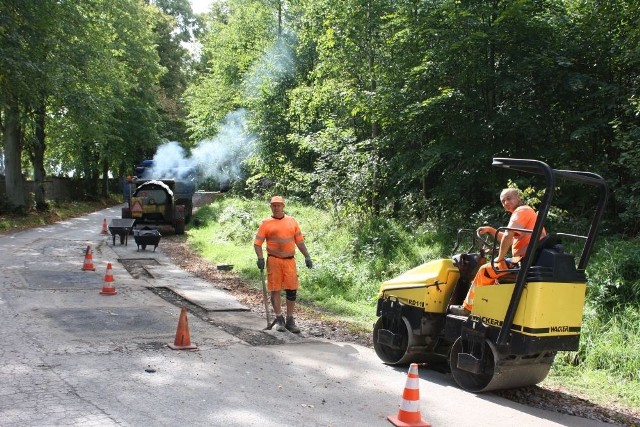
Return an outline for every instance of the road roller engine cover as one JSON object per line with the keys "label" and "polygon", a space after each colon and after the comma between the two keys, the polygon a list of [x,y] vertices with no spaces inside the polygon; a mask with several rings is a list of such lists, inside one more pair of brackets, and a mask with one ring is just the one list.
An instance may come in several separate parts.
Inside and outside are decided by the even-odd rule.
{"label": "road roller engine cover", "polygon": [[[383,362],[393,365],[403,365],[416,362],[446,361],[456,383],[465,390],[476,392],[533,385],[542,381],[547,375],[558,351],[578,351],[586,289],[585,271],[608,198],[608,188],[604,179],[595,173],[553,169],[544,162],[525,159],[493,158],[493,166],[544,178],[545,192],[539,207],[536,223],[532,230],[497,228],[496,233],[512,230],[531,233],[530,243],[519,267],[497,271],[508,274],[501,276],[497,285],[476,287],[471,313],[460,313],[451,308],[462,304],[479,267],[489,261],[493,264],[499,242],[476,235],[475,229],[461,229],[458,234],[452,258],[432,260],[383,283],[378,294],[377,318],[373,331],[373,340],[376,353]],[[577,186],[594,194],[591,220],[585,234],[581,235],[550,230],[546,223],[554,192],[562,184]]]}

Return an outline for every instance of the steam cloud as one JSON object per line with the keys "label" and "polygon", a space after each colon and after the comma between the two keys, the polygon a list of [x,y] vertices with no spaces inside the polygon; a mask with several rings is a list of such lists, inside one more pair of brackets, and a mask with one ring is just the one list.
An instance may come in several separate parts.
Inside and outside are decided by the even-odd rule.
{"label": "steam cloud", "polygon": [[222,184],[239,179],[241,175],[241,163],[254,151],[255,137],[246,128],[246,111],[242,109],[227,114],[225,121],[219,133],[213,138],[200,141],[191,151],[190,156],[186,155],[184,149],[176,142],[169,142],[160,146],[153,159],[153,167],[144,176],[160,179],[172,179],[212,178]]}

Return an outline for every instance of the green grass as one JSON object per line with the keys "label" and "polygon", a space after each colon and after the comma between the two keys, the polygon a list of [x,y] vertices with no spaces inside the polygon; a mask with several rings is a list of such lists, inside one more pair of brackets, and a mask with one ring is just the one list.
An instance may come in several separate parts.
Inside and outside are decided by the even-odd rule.
{"label": "green grass", "polygon": [[[365,223],[354,223],[347,219],[335,219],[328,212],[288,202],[285,212],[297,218],[314,262],[315,269],[309,270],[304,267],[302,257],[298,257],[301,287],[299,293],[301,303],[321,308],[330,315],[347,321],[357,330],[370,331],[375,319],[377,293],[381,282],[429,260],[450,255],[452,236],[442,236],[426,227],[404,225],[392,220],[378,218]],[[606,403],[613,400],[631,408],[640,408],[640,308],[635,305],[628,305],[624,308],[602,306],[602,282],[620,285],[624,278],[602,276],[620,270],[608,267],[612,255],[605,250],[592,256],[593,276],[598,278],[598,285],[589,284],[594,301],[586,306],[580,348],[578,352],[560,352],[545,383],[551,385],[560,385],[597,402]],[[271,214],[267,203],[228,197],[199,210],[196,216],[204,225],[187,230],[189,243],[214,264],[234,264],[234,270],[258,288],[260,284],[253,244],[255,233],[261,220]],[[626,266],[640,256],[626,255]],[[603,247],[616,247],[612,244]],[[634,266],[628,265],[625,271]]]}
{"label": "green grass", "polygon": [[558,386],[583,396],[587,396],[590,401],[605,406],[611,406],[614,404],[636,409],[640,409],[640,404],[638,396],[640,396],[640,381],[637,379],[634,380],[624,379],[619,376],[606,371],[592,369],[585,367],[574,367],[555,362],[549,375],[543,383],[550,386]]}
{"label": "green grass", "polygon": [[558,355],[550,376],[546,381],[551,384],[560,384],[574,390],[589,394],[598,402],[602,403],[613,400],[634,408],[640,408],[640,308],[629,305],[622,309],[605,312],[600,308],[589,306],[585,309],[580,347],[579,352],[563,352]]}

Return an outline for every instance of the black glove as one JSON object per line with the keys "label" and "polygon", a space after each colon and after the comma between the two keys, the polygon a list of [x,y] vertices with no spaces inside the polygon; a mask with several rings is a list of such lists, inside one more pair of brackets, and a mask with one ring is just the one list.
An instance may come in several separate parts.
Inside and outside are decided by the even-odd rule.
{"label": "black glove", "polygon": [[308,257],[305,257],[305,263],[306,267],[310,269],[313,268],[313,263],[310,256],[306,256]]}
{"label": "black glove", "polygon": [[263,270],[265,266],[265,262],[264,258],[258,258],[257,261],[257,266],[259,270]]}

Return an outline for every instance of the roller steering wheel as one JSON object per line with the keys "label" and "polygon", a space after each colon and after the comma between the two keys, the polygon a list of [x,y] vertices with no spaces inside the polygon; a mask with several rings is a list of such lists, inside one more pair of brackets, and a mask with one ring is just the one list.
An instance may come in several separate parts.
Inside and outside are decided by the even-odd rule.
{"label": "roller steering wheel", "polygon": [[[495,239],[495,237],[488,234],[480,233],[477,229],[476,231],[476,236],[477,240],[481,245],[481,250],[485,247],[489,249],[493,248],[493,242]],[[489,236],[491,237],[486,237]]]}

